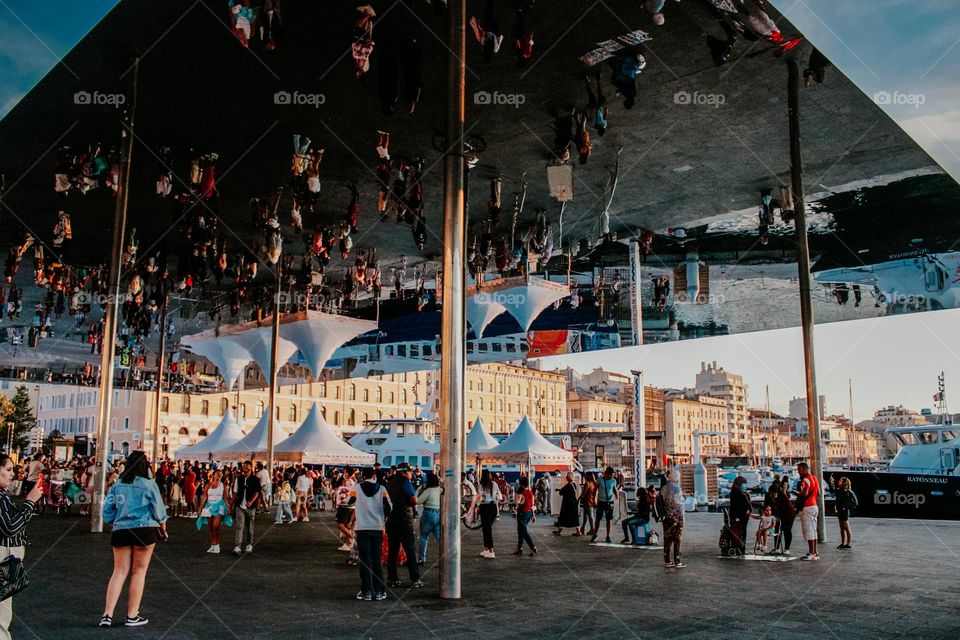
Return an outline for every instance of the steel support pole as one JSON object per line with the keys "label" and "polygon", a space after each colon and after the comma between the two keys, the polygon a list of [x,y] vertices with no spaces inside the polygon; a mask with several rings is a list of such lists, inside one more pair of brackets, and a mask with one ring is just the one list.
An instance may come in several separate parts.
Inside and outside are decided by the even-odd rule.
{"label": "steel support pole", "polygon": [[642,266],[639,241],[634,240],[630,246],[631,270],[632,287],[631,290],[631,307],[632,341],[633,346],[643,345],[642,281]]}
{"label": "steel support pole", "polygon": [[441,463],[444,492],[442,496],[440,577],[439,596],[446,599],[459,599],[461,595],[461,476],[464,464],[463,449],[465,434],[464,394],[466,325],[465,320],[465,160],[463,155],[466,67],[466,0],[450,0],[448,44],[450,52],[448,60],[446,128],[447,155],[444,160],[444,193],[443,258],[440,402]]}
{"label": "steel support pole", "polygon": [[113,237],[105,313],[103,323],[103,340],[100,373],[98,441],[97,440],[94,494],[92,502],[90,528],[93,533],[103,532],[102,508],[105,494],[113,394],[113,366],[122,269],[122,258],[125,235],[136,103],[139,62],[138,57],[133,63],[132,94],[126,120],[122,125],[123,146],[121,152],[119,178],[115,202]]}
{"label": "steel support pole", "polygon": [[157,365],[157,386],[154,401],[154,412],[152,430],[153,445],[151,458],[155,470],[159,463],[160,451],[160,414],[163,384],[163,379],[165,363],[166,335],[168,304],[168,294],[166,290],[166,282],[162,282],[162,306],[160,322],[160,340]]}
{"label": "steel support pole", "polygon": [[798,63],[793,56],[787,59],[788,75],[788,109],[792,190],[794,202],[795,226],[798,248],[798,275],[804,360],[808,432],[811,457],[810,472],[817,479],[821,489],[818,496],[819,513],[818,520],[818,537],[821,542],[825,540],[825,515],[823,489],[823,461],[814,352],[814,321],[811,296],[809,249],[804,199],[799,108],[799,95],[800,75]]}
{"label": "steel support pole", "polygon": [[274,462],[274,433],[277,416],[276,393],[278,378],[278,351],[280,320],[281,314],[280,309],[282,281],[282,255],[276,266],[276,279],[274,303],[274,313],[272,321],[272,332],[269,382],[270,386],[269,395],[269,409],[267,447],[267,470],[272,483]]}
{"label": "steel support pole", "polygon": [[644,377],[642,371],[632,371],[634,387],[633,404],[634,444],[634,467],[636,491],[646,487],[647,480],[646,475],[646,460],[645,456],[646,448],[645,401]]}

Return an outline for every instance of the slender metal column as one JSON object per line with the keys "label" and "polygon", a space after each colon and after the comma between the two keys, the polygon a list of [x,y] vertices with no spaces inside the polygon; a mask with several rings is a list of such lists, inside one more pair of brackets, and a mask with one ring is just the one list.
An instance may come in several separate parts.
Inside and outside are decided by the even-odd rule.
{"label": "slender metal column", "polygon": [[465,438],[464,394],[466,325],[465,320],[465,161],[463,155],[463,143],[465,112],[466,0],[449,0],[449,50],[447,88],[446,141],[449,148],[444,161],[444,202],[442,304],[440,403],[441,462],[444,490],[442,498],[440,579],[439,594],[441,598],[457,599],[461,598],[461,544],[460,531],[461,475],[463,471],[463,442]]}
{"label": "slender metal column", "polygon": [[159,464],[160,450],[160,412],[163,387],[163,379],[165,363],[166,334],[168,305],[168,294],[166,288],[167,284],[164,280],[162,284],[162,306],[160,324],[160,340],[157,367],[157,386],[154,401],[154,412],[152,430],[153,445],[151,459],[155,468]]}
{"label": "slender metal column", "polygon": [[96,449],[95,485],[91,511],[91,533],[103,532],[102,507],[105,494],[113,394],[113,366],[116,338],[116,322],[119,303],[122,268],[123,243],[125,239],[130,173],[137,92],[139,61],[138,57],[133,63],[132,86],[130,105],[123,128],[123,147],[121,152],[119,178],[116,196],[112,246],[106,308],[103,323],[103,340],[100,379],[98,437]]}
{"label": "slender metal column", "polygon": [[646,448],[645,402],[645,393],[643,375],[642,371],[632,370],[634,384],[633,407],[634,441],[634,468],[636,489],[639,493],[640,488],[645,488],[647,483],[646,472],[646,460],[645,456]]}
{"label": "slender metal column", "polygon": [[805,212],[799,113],[799,65],[791,56],[787,59],[788,75],[788,109],[792,187],[793,191],[796,235],[798,244],[798,281],[799,285],[806,393],[808,431],[811,457],[810,470],[821,486],[819,496],[818,539],[825,541],[825,515],[823,491],[823,462],[817,387],[815,371],[814,346],[814,321],[811,297],[810,270],[808,235]]}
{"label": "slender metal column", "polygon": [[635,239],[630,246],[631,270],[632,289],[631,287],[631,313],[632,335],[632,346],[638,346],[643,344],[642,281],[642,265],[640,255],[640,244]]}
{"label": "slender metal column", "polygon": [[274,462],[274,432],[277,416],[276,393],[278,377],[278,350],[280,319],[281,315],[280,310],[282,279],[281,275],[282,267],[282,256],[275,267],[276,279],[274,303],[274,313],[272,323],[272,330],[271,353],[269,382],[270,386],[269,395],[269,410],[267,447],[268,451],[267,460],[267,469],[272,482]]}

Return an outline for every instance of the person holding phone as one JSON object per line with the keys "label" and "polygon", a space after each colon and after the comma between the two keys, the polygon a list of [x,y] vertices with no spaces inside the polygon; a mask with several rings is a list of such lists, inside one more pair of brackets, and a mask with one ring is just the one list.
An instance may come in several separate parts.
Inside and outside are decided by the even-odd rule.
{"label": "person holding phone", "polygon": [[106,602],[103,615],[99,623],[100,627],[112,627],[113,612],[129,575],[127,618],[124,626],[135,627],[146,625],[149,621],[140,615],[140,606],[145,584],[145,578],[156,542],[168,539],[166,528],[167,514],[158,485],[151,477],[149,461],[143,451],[134,451],[127,457],[122,474],[106,496],[103,507],[103,523],[112,525],[111,545],[113,549],[114,567],[106,592]]}
{"label": "person holding phone", "polygon": [[[23,559],[26,542],[25,526],[35,513],[35,506],[41,497],[41,483],[36,481],[26,494],[24,503],[14,504],[7,492],[14,478],[14,467],[12,459],[7,454],[0,454],[0,562],[12,555]],[[12,606],[12,597],[0,602],[0,640],[10,640],[9,627],[13,617]]]}

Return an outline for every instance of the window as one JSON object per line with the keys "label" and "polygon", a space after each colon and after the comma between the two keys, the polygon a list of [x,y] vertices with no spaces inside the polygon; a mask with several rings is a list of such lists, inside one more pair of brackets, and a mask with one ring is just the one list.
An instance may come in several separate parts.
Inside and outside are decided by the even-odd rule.
{"label": "window", "polygon": [[[113,398],[113,407],[115,408],[119,406],[119,391],[114,391]],[[62,396],[62,400],[66,399]],[[62,409],[62,404],[61,407]]]}
{"label": "window", "polygon": [[169,413],[169,397],[161,397],[160,410],[163,413]]}
{"label": "window", "polygon": [[347,393],[347,400],[355,400],[356,398],[356,390],[355,385],[352,384],[348,386]]}
{"label": "window", "polygon": [[181,413],[188,414],[190,413],[190,396],[186,394],[182,396]]}
{"label": "window", "polygon": [[335,390],[335,399],[340,399],[341,397],[341,387],[342,386],[338,385]]}
{"label": "window", "polygon": [[400,394],[401,400],[401,404],[406,404],[407,402],[407,391],[404,389],[405,390],[401,390]]}
{"label": "window", "polygon": [[369,402],[369,391],[368,389],[364,389],[362,393],[362,398],[363,402]]}
{"label": "window", "polygon": [[209,416],[209,401],[205,400],[203,400],[201,404],[201,415],[205,416]]}
{"label": "window", "polygon": [[247,418],[246,417],[247,411],[247,407],[245,403],[239,405],[238,410],[238,418],[242,420]]}
{"label": "window", "polygon": [[130,421],[129,417],[125,417],[124,420],[124,430],[129,430],[130,426],[129,421],[130,423]]}
{"label": "window", "polygon": [[340,421],[340,415],[338,411],[334,411],[334,423],[335,425],[339,425]]}
{"label": "window", "polygon": [[393,465],[392,464],[392,456],[388,456],[384,457],[382,465],[389,466]]}
{"label": "window", "polygon": [[295,422],[297,421],[297,407],[294,405],[290,405],[288,409],[288,415],[287,417],[288,421]]}
{"label": "window", "polygon": [[378,386],[376,389],[375,398],[378,403],[382,402],[383,396],[382,388]]}
{"label": "window", "polygon": [[181,427],[178,432],[179,435],[189,435],[189,430],[185,427]]}
{"label": "window", "polygon": [[[132,391],[128,390],[126,391],[125,400],[125,406],[130,408],[131,404]],[[72,396],[71,399],[72,401]]]}
{"label": "window", "polygon": [[389,403],[391,404],[395,404],[395,394],[392,390],[389,395]]}
{"label": "window", "polygon": [[225,397],[220,400],[220,414],[221,416],[225,414],[229,407],[229,400]]}
{"label": "window", "polygon": [[263,401],[257,400],[255,407],[255,415],[254,417],[259,419],[263,415],[264,409],[264,405]]}
{"label": "window", "polygon": [[354,409],[351,409],[349,415],[348,421],[348,425],[352,426],[355,425],[356,417],[356,413]]}

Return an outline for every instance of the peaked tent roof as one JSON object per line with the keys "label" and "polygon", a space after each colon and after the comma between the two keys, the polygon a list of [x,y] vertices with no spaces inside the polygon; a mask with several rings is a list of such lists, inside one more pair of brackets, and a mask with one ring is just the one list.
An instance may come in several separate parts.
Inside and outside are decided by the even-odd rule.
{"label": "peaked tent roof", "polygon": [[325,421],[316,402],[314,403],[305,420],[291,436],[275,447],[275,457],[279,460],[300,462],[310,464],[373,464],[376,460],[375,454],[367,453],[355,448],[340,438]]}
{"label": "peaked tent roof", "polygon": [[309,310],[293,314],[287,314],[281,318],[280,336],[297,347],[303,357],[315,380],[320,379],[322,370],[326,362],[331,359],[336,349],[360,335],[378,329],[377,322],[338,315]]}
{"label": "peaked tent roof", "polygon": [[488,451],[499,445],[498,441],[491,436],[486,430],[480,417],[478,417],[474,423],[466,439],[466,453],[480,453]]}
{"label": "peaked tent roof", "polygon": [[[468,302],[472,300],[474,305],[482,307],[492,305],[504,308],[518,323],[525,333],[529,330],[531,325],[544,310],[555,302],[570,295],[570,290],[567,285],[536,277],[518,276],[493,280],[485,283],[482,290],[471,289],[476,294],[467,298]],[[484,327],[499,314],[495,314],[486,319]],[[473,311],[478,317],[482,317],[477,309]],[[468,314],[471,307],[468,304]]]}
{"label": "peaked tent roof", "polygon": [[228,391],[232,391],[237,380],[242,374],[245,368],[252,358],[246,349],[232,342],[205,339],[201,333],[193,336],[186,336],[181,339],[181,345],[193,353],[207,358],[216,366],[225,382]]}
{"label": "peaked tent roof", "polygon": [[517,462],[531,462],[535,465],[556,464],[573,464],[572,452],[553,445],[534,429],[528,417],[524,416],[517,427],[509,437],[497,446],[490,450],[479,454],[482,459],[488,461],[502,461],[506,463]]}
{"label": "peaked tent roof", "polygon": [[[268,405],[254,428],[241,440],[230,446],[214,452],[214,456],[220,460],[237,461],[249,459],[267,451],[268,430],[271,407]],[[274,448],[288,437],[279,427],[279,423],[275,421],[274,430]]]}
{"label": "peaked tent roof", "polygon": [[[504,313],[507,309],[501,304],[493,300],[487,300],[485,296],[481,295],[470,295],[469,289],[465,302],[465,306],[467,319],[474,332],[476,339],[481,338],[488,325],[497,317]],[[469,288],[474,290],[475,286]]]}
{"label": "peaked tent roof", "polygon": [[173,453],[176,460],[189,460],[206,458],[211,454],[237,443],[244,438],[244,434],[239,425],[234,418],[232,411],[228,408],[217,427],[207,436],[195,444],[179,448]]}
{"label": "peaked tent roof", "polygon": [[[258,365],[265,378],[269,381],[271,377],[270,363],[271,359],[272,335],[272,327],[268,326],[249,329],[218,339],[227,342],[232,342],[247,350],[252,358]],[[296,345],[281,337],[278,342],[277,351],[277,365],[281,367],[294,356],[298,349]]]}

